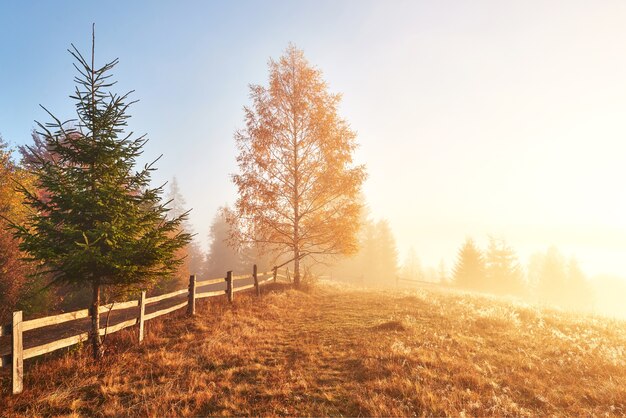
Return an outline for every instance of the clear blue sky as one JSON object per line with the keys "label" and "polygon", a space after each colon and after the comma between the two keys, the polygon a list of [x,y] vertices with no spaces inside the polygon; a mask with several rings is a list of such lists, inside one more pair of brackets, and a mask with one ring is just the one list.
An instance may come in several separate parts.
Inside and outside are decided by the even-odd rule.
{"label": "clear blue sky", "polygon": [[243,124],[242,106],[248,103],[248,84],[266,82],[268,57],[278,57],[290,41],[302,48],[310,61],[321,68],[332,90],[345,94],[341,111],[359,135],[358,161],[367,164],[370,176],[364,189],[374,216],[389,218],[403,255],[411,245],[426,264],[436,265],[442,257],[450,266],[461,243],[469,234],[483,243],[487,233],[505,237],[525,261],[529,254],[555,243],[567,255],[578,255],[586,271],[626,273],[626,123],[626,28],[626,3],[621,1],[428,1],[185,1],[171,2],[7,1],[0,1],[0,134],[14,145],[29,142],[34,119],[48,121],[39,103],[64,119],[73,117],[71,100],[74,70],[67,49],[72,42],[82,51],[88,51],[92,21],[96,23],[97,61],[121,58],[116,71],[119,91],[136,89],[131,128],[150,137],[146,157],[164,155],[154,181],[161,182],[177,177],[189,206],[193,208],[192,221],[203,243],[216,208],[236,199],[228,175],[236,170],[233,132]]}

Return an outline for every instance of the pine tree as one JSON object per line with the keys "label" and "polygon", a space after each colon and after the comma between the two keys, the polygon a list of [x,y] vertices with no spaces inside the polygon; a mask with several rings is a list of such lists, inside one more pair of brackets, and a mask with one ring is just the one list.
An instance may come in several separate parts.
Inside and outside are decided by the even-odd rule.
{"label": "pine tree", "polygon": [[390,283],[394,281],[397,274],[398,266],[398,255],[396,243],[391,227],[386,219],[382,219],[377,222],[376,227],[376,266],[378,270],[376,281],[382,283]]}
{"label": "pine tree", "polygon": [[419,259],[415,251],[414,247],[410,247],[408,251],[401,269],[401,274],[403,278],[414,280],[424,280],[424,273]]}
{"label": "pine tree", "polygon": [[[176,277],[170,279],[169,286],[179,286],[181,282],[186,283],[189,275],[194,274],[202,277],[204,273],[205,256],[200,246],[196,240],[192,239],[186,246],[178,251],[179,258],[183,258],[183,262],[176,272]],[[168,213],[168,218],[174,218],[182,216],[190,212],[185,199],[180,188],[177,178],[174,176],[172,180],[169,184],[169,191],[167,197],[168,205],[171,209]],[[180,226],[181,232],[192,234],[193,230],[191,223],[186,219]]]}
{"label": "pine tree", "polygon": [[563,301],[564,299],[563,295],[567,288],[567,266],[565,258],[555,246],[551,246],[540,259],[539,270],[536,276],[536,291],[541,302],[560,306],[564,305]]}
{"label": "pine tree", "polygon": [[161,202],[162,187],[150,188],[150,175],[155,169],[152,163],[135,172],[136,160],[142,153],[147,140],[144,136],[133,138],[133,134],[123,133],[127,124],[130,93],[120,95],[107,91],[114,83],[110,81],[110,71],[119,63],[117,59],[98,68],[94,64],[95,36],[92,36],[91,59],[89,63],[74,46],[69,51],[76,61],[75,66],[78,71],[75,93],[69,97],[75,101],[77,119],[68,124],[62,122],[44,108],[54,121],[46,124],[38,123],[40,135],[47,145],[43,148],[54,153],[55,159],[47,159],[33,150],[32,170],[38,174],[36,189],[45,190],[44,196],[25,187],[20,188],[32,213],[23,225],[13,224],[16,237],[22,240],[20,248],[28,253],[31,259],[43,263],[42,272],[50,274],[53,283],[70,285],[77,288],[89,287],[92,293],[91,312],[91,341],[95,358],[100,358],[104,352],[99,334],[99,311],[101,292],[107,286],[128,292],[152,282],[160,276],[171,273],[181,261],[175,257],[175,252],[190,240],[189,234],[178,232],[184,216],[166,219],[167,209]]}
{"label": "pine tree", "polygon": [[515,251],[502,239],[497,239],[490,236],[488,248],[486,254],[486,277],[485,290],[496,293],[503,294],[521,295],[524,291],[524,276],[522,268],[518,261]]}
{"label": "pine tree", "polygon": [[208,276],[212,278],[223,276],[229,270],[236,271],[241,271],[245,268],[244,261],[244,255],[240,248],[235,248],[228,245],[231,227],[227,221],[228,209],[224,207],[219,209],[212,222],[209,236],[210,240],[209,251],[206,260],[206,265],[205,270]]}
{"label": "pine tree", "polygon": [[456,265],[453,270],[453,275],[455,284],[461,287],[476,289],[480,289],[484,287],[485,269],[484,259],[481,251],[470,237],[469,237],[459,251]]}

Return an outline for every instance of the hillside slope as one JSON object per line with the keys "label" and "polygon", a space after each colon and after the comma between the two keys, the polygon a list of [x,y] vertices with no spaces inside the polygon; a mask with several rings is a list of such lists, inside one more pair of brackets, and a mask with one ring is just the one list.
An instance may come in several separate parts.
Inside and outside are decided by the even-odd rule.
{"label": "hillside slope", "polygon": [[342,289],[324,283],[308,293],[281,288],[258,299],[248,295],[238,298],[232,308],[221,302],[200,304],[198,317],[169,316],[150,326],[146,343],[139,347],[132,330],[113,339],[107,359],[101,365],[92,365],[87,353],[77,349],[73,354],[47,360],[26,369],[26,391],[20,396],[8,396],[8,384],[4,378],[0,400],[0,412],[7,416],[68,415],[110,416],[285,415],[384,415],[556,415],[626,414],[626,323],[541,310],[491,299],[427,289],[403,293]]}

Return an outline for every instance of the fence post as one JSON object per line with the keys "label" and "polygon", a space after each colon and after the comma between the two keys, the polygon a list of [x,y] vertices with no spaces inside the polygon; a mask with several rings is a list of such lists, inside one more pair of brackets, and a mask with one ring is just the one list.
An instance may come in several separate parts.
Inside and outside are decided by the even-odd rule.
{"label": "fence post", "polygon": [[277,271],[279,269],[275,266],[273,269],[273,280],[275,284],[277,281]]}
{"label": "fence post", "polygon": [[191,316],[195,315],[196,285],[196,276],[194,275],[190,275],[189,281],[188,304],[187,313],[190,317]]}
{"label": "fence post", "polygon": [[290,284],[291,282],[291,278],[289,270],[289,269],[287,266],[286,273],[287,279]]}
{"label": "fence post", "polygon": [[257,265],[255,263],[253,266],[253,274],[254,284],[256,292],[256,297],[260,296],[260,289],[258,281],[257,269]]}
{"label": "fence post", "polygon": [[227,287],[226,292],[228,299],[228,301],[232,303],[233,301],[234,296],[233,287],[233,282],[232,275],[233,277],[232,271],[228,271],[227,274],[226,279],[225,277]]}
{"label": "fence post", "polygon": [[139,342],[142,342],[144,338],[144,319],[145,315],[146,299],[146,291],[142,291],[139,303],[140,310],[139,317]]}
{"label": "fence post", "polygon": [[18,311],[13,313],[12,322],[12,394],[20,394],[23,390],[23,311]]}

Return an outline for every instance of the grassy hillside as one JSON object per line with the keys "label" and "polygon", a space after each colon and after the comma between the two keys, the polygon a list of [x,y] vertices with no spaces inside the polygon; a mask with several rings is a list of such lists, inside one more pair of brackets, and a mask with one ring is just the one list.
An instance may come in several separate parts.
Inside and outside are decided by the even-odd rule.
{"label": "grassy hillside", "polygon": [[150,327],[145,344],[138,348],[133,331],[116,335],[105,362],[93,366],[87,354],[80,350],[27,368],[24,394],[17,396],[8,395],[8,383],[3,376],[0,410],[7,416],[68,415],[192,416],[203,415],[477,415],[555,415],[626,414],[626,323],[552,312],[480,297],[427,289],[403,293],[337,289],[334,285],[324,284],[307,293],[281,288],[259,299],[241,295],[232,308],[221,302],[200,303],[198,316],[193,319],[170,315]]}

